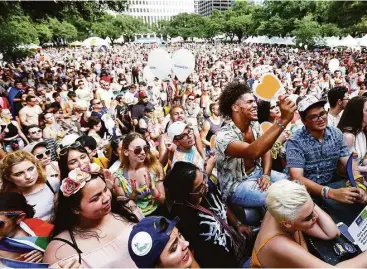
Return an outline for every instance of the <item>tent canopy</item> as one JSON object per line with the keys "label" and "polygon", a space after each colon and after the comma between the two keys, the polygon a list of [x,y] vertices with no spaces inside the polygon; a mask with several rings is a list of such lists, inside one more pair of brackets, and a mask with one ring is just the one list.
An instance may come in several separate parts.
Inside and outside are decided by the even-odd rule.
{"label": "tent canopy", "polygon": [[104,46],[108,47],[109,45],[107,41],[101,38],[97,37],[90,37],[82,42],[82,46],[86,47],[90,47],[94,46],[99,47]]}

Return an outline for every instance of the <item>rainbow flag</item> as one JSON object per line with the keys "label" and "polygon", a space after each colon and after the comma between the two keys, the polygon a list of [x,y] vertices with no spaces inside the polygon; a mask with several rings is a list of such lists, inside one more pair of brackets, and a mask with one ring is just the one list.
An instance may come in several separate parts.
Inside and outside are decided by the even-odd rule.
{"label": "rainbow flag", "polygon": [[31,235],[27,237],[22,237],[12,238],[6,237],[0,240],[0,250],[11,252],[20,253],[25,253],[29,252],[33,250],[38,250],[44,252],[48,244],[48,237],[51,232],[54,226],[42,220],[38,219],[26,219],[20,223],[20,227],[26,232]]}

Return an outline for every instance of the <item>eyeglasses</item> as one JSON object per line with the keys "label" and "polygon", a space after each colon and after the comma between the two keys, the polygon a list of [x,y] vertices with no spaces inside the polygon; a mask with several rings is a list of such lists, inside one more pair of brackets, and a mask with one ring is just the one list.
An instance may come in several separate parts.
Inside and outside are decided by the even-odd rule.
{"label": "eyeglasses", "polygon": [[318,115],[311,115],[306,118],[310,120],[313,122],[316,122],[321,119],[325,119],[327,117],[328,113],[327,111],[324,111],[322,112]]}
{"label": "eyeglasses", "polygon": [[179,135],[175,136],[174,138],[175,140],[179,140],[186,139],[193,134],[193,129],[191,128],[189,128],[187,133],[186,133]]}
{"label": "eyeglasses", "polygon": [[39,133],[41,133],[43,131],[40,129],[36,131],[32,131],[31,134],[34,134],[32,135]]}
{"label": "eyeglasses", "polygon": [[188,194],[191,195],[197,195],[201,196],[201,195],[205,194],[206,190],[207,192],[208,186],[208,182],[209,178],[207,173],[203,172],[203,181],[194,191],[194,192]]}
{"label": "eyeglasses", "polygon": [[69,149],[73,149],[77,148],[82,147],[81,143],[80,142],[77,142],[73,143],[67,146],[62,148],[60,151],[59,155],[64,155],[68,153]]}
{"label": "eyeglasses", "polygon": [[144,149],[145,154],[146,153],[150,151],[150,146],[148,145],[143,146],[145,147],[139,147],[141,146],[134,148],[136,149],[132,150],[135,155],[139,155]]}
{"label": "eyeglasses", "polygon": [[94,103],[94,105],[98,105],[102,103],[100,102],[96,102],[98,103]]}
{"label": "eyeglasses", "polygon": [[48,156],[50,156],[51,152],[50,150],[46,150],[45,152],[37,154],[35,156],[38,160],[42,160],[44,158]]}
{"label": "eyeglasses", "polygon": [[188,100],[192,101],[196,100],[194,98],[189,98]]}

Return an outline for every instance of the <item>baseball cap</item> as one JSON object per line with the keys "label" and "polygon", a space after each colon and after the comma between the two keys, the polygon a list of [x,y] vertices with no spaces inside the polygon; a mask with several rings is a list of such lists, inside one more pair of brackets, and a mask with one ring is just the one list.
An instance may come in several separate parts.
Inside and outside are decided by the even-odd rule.
{"label": "baseball cap", "polygon": [[187,124],[181,121],[177,121],[177,122],[172,123],[169,127],[167,131],[167,135],[173,140],[176,135],[181,135],[187,126]]}
{"label": "baseball cap", "polygon": [[171,234],[174,228],[179,221],[178,216],[171,221],[163,217],[159,216],[151,216],[143,219],[137,224],[133,228],[129,236],[128,245],[128,249],[130,256],[137,266],[139,268],[153,268],[158,261],[161,254],[169,240]]}
{"label": "baseball cap", "polygon": [[42,141],[40,142],[34,142],[27,145],[24,149],[24,151],[26,151],[30,153],[33,153],[33,150],[38,147],[43,147],[41,146],[45,147],[47,146],[47,142]]}
{"label": "baseball cap", "polygon": [[326,101],[320,100],[316,97],[312,95],[307,95],[305,98],[300,101],[299,101],[298,105],[298,109],[299,113],[303,114],[304,115],[305,113],[309,108],[318,104],[323,106],[324,105],[326,104]]}
{"label": "baseball cap", "polygon": [[138,96],[139,96],[140,99],[144,99],[143,98],[147,97],[147,93],[146,95],[145,91],[140,91]]}

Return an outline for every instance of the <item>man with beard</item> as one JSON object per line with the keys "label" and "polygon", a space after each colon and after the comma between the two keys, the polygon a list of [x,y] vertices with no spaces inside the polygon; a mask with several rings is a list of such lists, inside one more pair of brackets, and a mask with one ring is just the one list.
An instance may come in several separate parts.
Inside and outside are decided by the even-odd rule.
{"label": "man with beard", "polygon": [[340,86],[342,87],[335,87],[331,89],[328,93],[328,100],[330,105],[330,109],[328,115],[328,126],[332,126],[337,127],[341,117],[341,113],[345,108],[349,100],[349,96],[348,89],[344,86]]}
{"label": "man with beard", "polygon": [[[334,220],[342,221],[349,225],[363,208],[355,205],[359,203],[363,204],[367,204],[367,197],[366,192],[359,188],[355,187],[345,187],[347,181],[336,174],[337,166],[339,161],[345,168],[350,154],[342,132],[337,128],[332,126],[328,126],[328,114],[324,108],[325,102],[319,100],[313,96],[307,96],[298,103],[298,109],[304,126],[295,131],[287,143],[286,150],[287,166],[289,170],[291,178],[301,181],[305,185],[312,196],[320,200],[322,204],[326,205],[330,214]],[[353,161],[353,174],[357,183],[359,178],[364,181],[362,176],[358,169],[358,165]],[[345,204],[353,204],[349,207]]]}
{"label": "man with beard", "polygon": [[219,108],[223,115],[230,118],[217,134],[215,146],[217,162],[216,163],[219,184],[225,201],[243,207],[259,207],[265,205],[265,201],[266,191],[272,183],[278,180],[287,179],[285,175],[271,170],[272,162],[271,156],[269,151],[279,136],[293,117],[296,107],[295,103],[285,96],[279,97],[279,103],[281,112],[281,116],[269,130],[263,134],[258,121],[256,100],[251,90],[246,84],[238,83],[231,83],[226,86],[219,99]]}

